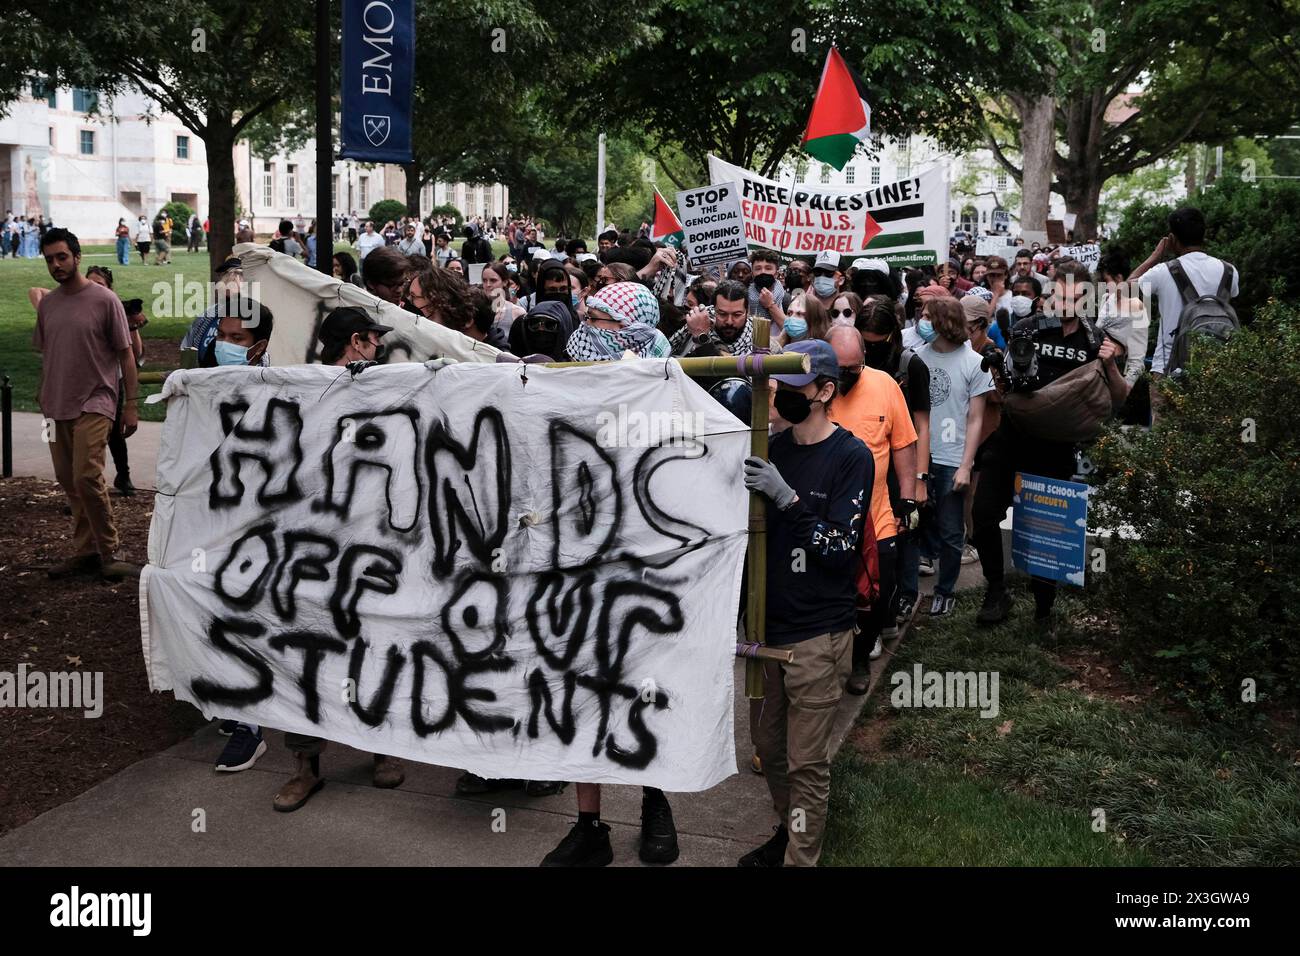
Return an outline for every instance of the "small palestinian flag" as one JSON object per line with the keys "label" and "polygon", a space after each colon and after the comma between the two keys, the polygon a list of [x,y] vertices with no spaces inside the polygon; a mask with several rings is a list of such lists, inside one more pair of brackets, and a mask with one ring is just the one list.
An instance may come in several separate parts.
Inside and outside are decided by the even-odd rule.
{"label": "small palestinian flag", "polygon": [[802,144],[807,153],[841,171],[852,156],[858,144],[870,135],[871,111],[866,98],[866,86],[860,76],[849,67],[836,47],[832,46],[827,57]]}
{"label": "small palestinian flag", "polygon": [[652,224],[649,237],[652,242],[662,241],[675,248],[680,248],[684,238],[683,227],[671,207],[656,188],[655,193],[655,203]]}

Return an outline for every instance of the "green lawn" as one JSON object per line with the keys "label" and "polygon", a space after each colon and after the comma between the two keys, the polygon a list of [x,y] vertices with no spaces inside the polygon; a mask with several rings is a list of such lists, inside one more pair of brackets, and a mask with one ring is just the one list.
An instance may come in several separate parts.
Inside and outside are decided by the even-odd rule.
{"label": "green lawn", "polygon": [[[1105,650],[1077,592],[1063,596],[1058,608],[1064,621],[1055,640],[1037,635],[1031,626],[1032,599],[1021,590],[1012,619],[1000,629],[979,629],[973,622],[979,591],[963,593],[951,620],[915,629],[890,666],[860,727],[883,739],[879,759],[867,760],[846,745],[833,774],[832,813],[826,848],[828,862],[844,864],[920,863],[1037,865],[1118,863],[1190,866],[1300,864],[1300,769],[1294,765],[1295,727],[1207,725],[1168,711],[1138,688],[1110,690],[1081,682],[1061,661]],[[892,708],[890,674],[910,671],[918,661],[928,671],[998,671],[1000,714],[985,720],[972,710]],[[1124,669],[1103,656],[1089,658],[1119,676]],[[1093,832],[1098,810],[1104,812],[1105,832]]]}

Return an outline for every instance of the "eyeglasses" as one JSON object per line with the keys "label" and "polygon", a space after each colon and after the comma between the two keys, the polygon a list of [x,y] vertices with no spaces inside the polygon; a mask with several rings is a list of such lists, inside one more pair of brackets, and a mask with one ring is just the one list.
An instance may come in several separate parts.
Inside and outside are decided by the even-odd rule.
{"label": "eyeglasses", "polygon": [[559,331],[559,325],[558,320],[549,317],[537,316],[527,320],[526,329],[531,332],[542,332],[553,333]]}
{"label": "eyeglasses", "polygon": [[830,310],[830,315],[834,318],[840,317],[851,318],[856,314],[852,308],[844,308],[846,309],[836,310],[834,309]]}

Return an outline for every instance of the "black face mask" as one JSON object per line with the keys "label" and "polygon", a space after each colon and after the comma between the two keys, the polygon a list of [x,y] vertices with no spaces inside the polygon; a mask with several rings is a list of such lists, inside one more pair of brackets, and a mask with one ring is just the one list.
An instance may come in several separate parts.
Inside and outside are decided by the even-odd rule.
{"label": "black face mask", "polygon": [[798,290],[804,288],[804,279],[802,273],[797,272],[787,273],[785,281],[785,286],[787,290]]}
{"label": "black face mask", "polygon": [[846,393],[852,390],[859,380],[862,374],[861,370],[854,369],[852,370],[845,370],[841,372],[840,377],[842,389]]}
{"label": "black face mask", "polygon": [[769,274],[755,275],[752,281],[753,286],[760,290],[769,290],[773,289],[776,283],[776,276]]}
{"label": "black face mask", "polygon": [[809,417],[813,401],[798,391],[778,389],[774,397],[774,404],[777,411],[783,419],[793,424],[800,424]]}
{"label": "black face mask", "polygon": [[878,342],[865,342],[865,364],[869,367],[880,370],[884,370],[892,351],[892,343],[888,339]]}

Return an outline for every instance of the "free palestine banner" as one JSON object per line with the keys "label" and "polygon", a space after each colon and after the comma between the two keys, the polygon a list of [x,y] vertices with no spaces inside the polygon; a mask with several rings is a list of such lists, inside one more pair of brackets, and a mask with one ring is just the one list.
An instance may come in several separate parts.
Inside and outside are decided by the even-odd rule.
{"label": "free palestine banner", "polygon": [[177,371],[163,385],[168,408],[158,460],[158,490],[140,591],[144,652],[151,688],[172,691],[210,717],[234,718],[489,777],[649,785],[672,791],[706,790],[734,772],[733,659],[749,501],[741,478],[749,431],[671,361],[645,360],[574,369],[465,362],[434,370],[420,363],[374,366],[361,373],[317,365]]}
{"label": "free palestine banner", "polygon": [[711,183],[738,183],[741,190],[741,203],[748,245],[773,249],[785,255],[811,257],[824,249],[839,251],[844,258],[863,256],[882,259],[896,267],[932,264],[947,256],[949,215],[947,185],[942,167],[937,167],[914,177],[865,189],[806,183],[780,183],[712,156],[708,157]]}

